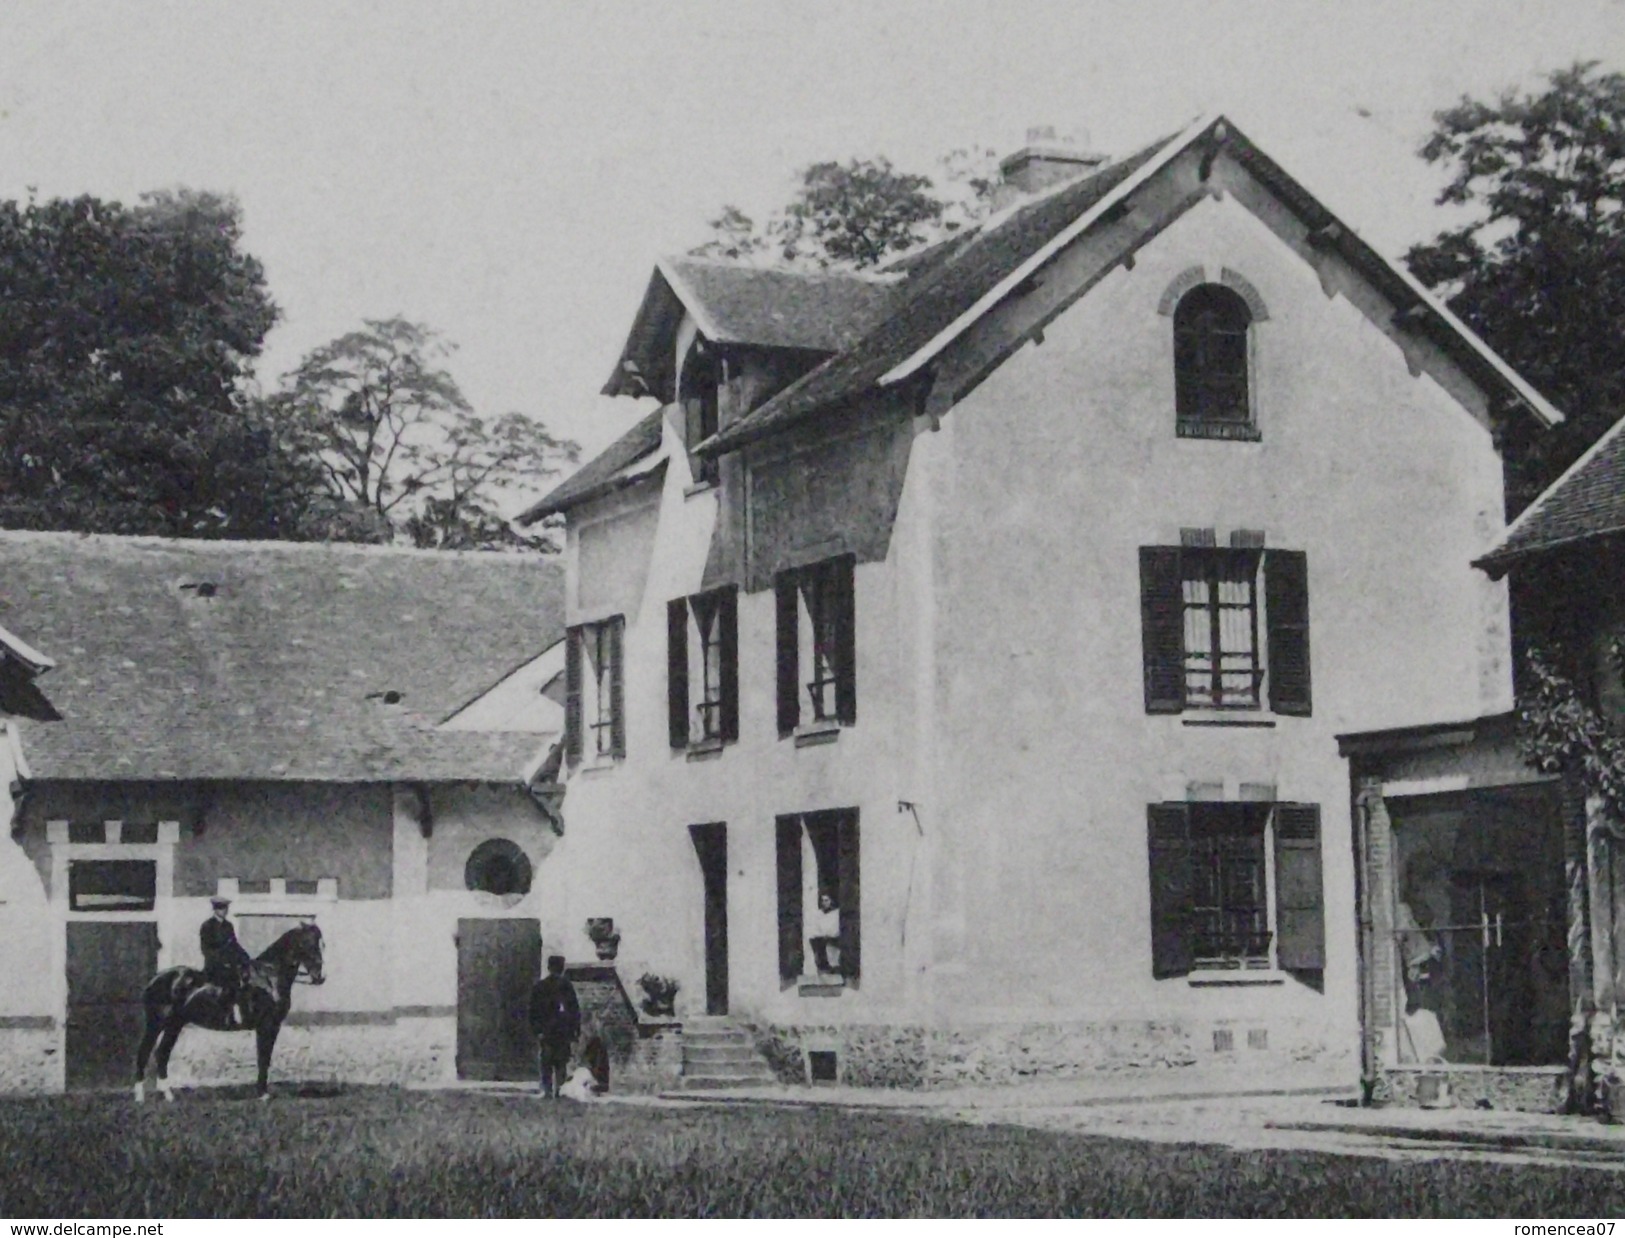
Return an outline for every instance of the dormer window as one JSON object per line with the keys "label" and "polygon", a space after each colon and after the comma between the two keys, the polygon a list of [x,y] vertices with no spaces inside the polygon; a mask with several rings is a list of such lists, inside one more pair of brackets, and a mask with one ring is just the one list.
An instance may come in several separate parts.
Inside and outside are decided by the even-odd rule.
{"label": "dormer window", "polygon": [[723,362],[703,339],[696,339],[683,363],[679,399],[684,411],[685,444],[690,453],[692,474],[696,483],[716,484],[719,472],[715,457],[699,457],[692,454],[697,445],[717,433],[719,426],[719,388],[724,379]]}
{"label": "dormer window", "polygon": [[1201,283],[1182,295],[1174,311],[1174,357],[1177,430],[1181,437],[1256,439],[1259,435],[1253,418],[1249,378],[1251,311],[1242,294],[1222,284]]}

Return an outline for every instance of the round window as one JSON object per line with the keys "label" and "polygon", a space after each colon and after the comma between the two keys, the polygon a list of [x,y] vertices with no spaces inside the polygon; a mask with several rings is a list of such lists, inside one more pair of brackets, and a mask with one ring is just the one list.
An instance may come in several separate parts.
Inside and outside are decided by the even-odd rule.
{"label": "round window", "polygon": [[532,869],[529,859],[518,845],[506,839],[492,839],[480,844],[470,855],[465,867],[465,884],[470,890],[481,891],[497,895],[522,895],[529,892],[532,878]]}

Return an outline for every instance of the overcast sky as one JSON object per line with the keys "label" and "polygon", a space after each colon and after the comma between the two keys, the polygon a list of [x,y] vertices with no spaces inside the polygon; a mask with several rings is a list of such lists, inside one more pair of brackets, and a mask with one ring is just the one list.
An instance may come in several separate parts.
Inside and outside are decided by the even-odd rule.
{"label": "overcast sky", "polygon": [[402,314],[438,327],[461,346],[452,371],[480,409],[526,411],[595,450],[629,422],[633,404],[599,398],[655,258],[703,241],[706,221],[726,201],[760,212],[786,198],[792,171],[814,160],[886,155],[902,168],[929,172],[947,149],[976,144],[1013,151],[1030,125],[1050,125],[1118,154],[1207,112],[1223,112],[1380,249],[1395,254],[1438,229],[1437,176],[1414,156],[1434,111],[1466,93],[1486,97],[1584,57],[1625,69],[1625,4],[1618,0],[1136,0],[730,3],[451,2],[219,4],[4,0],[0,12],[0,197],[92,194],[129,200],[142,191],[181,185],[236,194],[246,214],[246,248],[261,259],[282,314],[259,370],[268,386],[310,348],[370,318]]}

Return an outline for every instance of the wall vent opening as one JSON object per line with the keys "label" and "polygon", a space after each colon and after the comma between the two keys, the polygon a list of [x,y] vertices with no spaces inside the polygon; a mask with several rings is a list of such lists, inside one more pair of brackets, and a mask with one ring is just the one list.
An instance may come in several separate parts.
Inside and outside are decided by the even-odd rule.
{"label": "wall vent opening", "polygon": [[1212,1035],[1213,1051],[1218,1052],[1228,1052],[1233,1051],[1235,1046],[1233,1030],[1226,1028],[1215,1028]]}
{"label": "wall vent opening", "polygon": [[1259,1050],[1268,1050],[1268,1030],[1260,1028],[1248,1029],[1247,1038],[1248,1049]]}
{"label": "wall vent opening", "polygon": [[810,1082],[816,1084],[826,1083],[833,1084],[838,1081],[838,1056],[836,1050],[808,1050],[806,1054]]}

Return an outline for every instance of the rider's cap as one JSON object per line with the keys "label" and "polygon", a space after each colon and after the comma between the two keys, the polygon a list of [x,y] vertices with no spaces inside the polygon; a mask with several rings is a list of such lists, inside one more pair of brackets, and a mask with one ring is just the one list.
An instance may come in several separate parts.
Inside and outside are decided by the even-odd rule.
{"label": "rider's cap", "polygon": [[211,907],[221,908],[230,906],[231,902],[230,898],[221,895],[211,896],[209,900]]}

